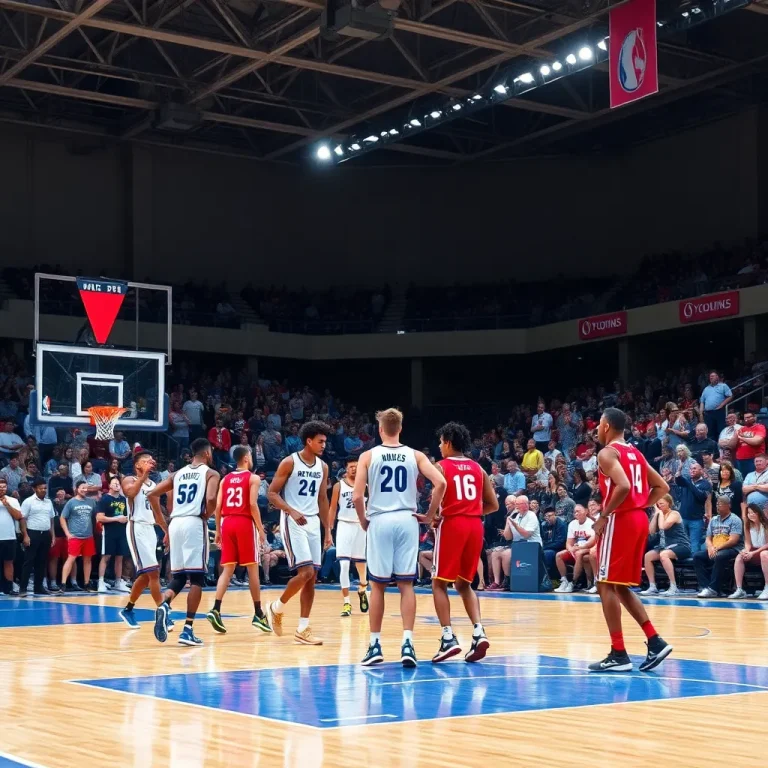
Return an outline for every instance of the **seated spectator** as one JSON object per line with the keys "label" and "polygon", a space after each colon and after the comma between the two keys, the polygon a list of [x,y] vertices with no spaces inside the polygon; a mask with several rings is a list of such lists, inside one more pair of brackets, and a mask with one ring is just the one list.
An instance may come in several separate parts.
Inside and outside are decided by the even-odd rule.
{"label": "seated spectator", "polygon": [[[504,553],[509,549],[509,545],[503,536],[506,529],[506,521],[509,510],[514,508],[514,497],[506,497],[504,501],[504,506],[484,519],[486,554],[491,581],[486,587],[486,591],[497,591],[505,589],[505,582],[508,586],[508,569],[504,571]],[[501,503],[503,488],[498,496]],[[512,499],[511,505],[507,502],[508,498]]]}
{"label": "seated spectator", "polygon": [[516,497],[508,496],[505,502],[506,508],[510,513],[507,519],[506,526],[502,535],[505,540],[514,542],[525,541],[541,544],[542,542],[538,517],[530,507],[529,499],[521,494]]}
{"label": "seated spectator", "polygon": [[357,434],[348,434],[344,440],[344,449],[347,455],[359,455],[363,449],[363,442]]}
{"label": "seated spectator", "polygon": [[701,463],[704,473],[708,478],[712,484],[714,489],[716,490],[719,483],[720,465],[714,461],[714,455],[711,450],[706,449],[701,452],[702,459]]}
{"label": "seated spectator", "polygon": [[489,477],[495,488],[503,487],[504,481],[504,475],[500,472],[499,463],[493,462],[491,466],[491,472]]}
{"label": "seated spectator", "polygon": [[519,469],[517,462],[510,460],[507,465],[507,475],[505,475],[503,486],[507,493],[513,495],[523,492],[526,486],[526,479],[524,474]]}
{"label": "seated spectator", "polygon": [[557,571],[555,564],[556,555],[565,548],[567,537],[567,526],[565,522],[556,516],[555,511],[553,507],[545,508],[544,517],[540,527],[545,564],[550,578],[556,578]]}
{"label": "seated spectator", "polygon": [[763,508],[768,504],[768,456],[761,454],[754,458],[755,469],[744,477],[742,488],[743,501],[747,504],[756,504]]}
{"label": "seated spectator", "polygon": [[701,466],[693,461],[690,466],[690,477],[683,475],[680,469],[676,475],[674,481],[680,492],[679,511],[687,537],[694,553],[702,549],[705,525],[704,520],[707,500],[712,491],[712,484],[703,474]]}
{"label": "seated spectator", "polygon": [[744,549],[734,561],[734,574],[736,590],[728,597],[732,599],[740,599],[748,596],[743,587],[744,574],[746,570],[762,570],[764,581],[764,588],[757,598],[759,600],[768,600],[768,516],[763,508],[757,504],[749,504],[746,509],[746,517],[744,529]]}
{"label": "seated spectator", "polygon": [[674,509],[672,495],[666,494],[657,502],[649,524],[649,535],[659,534],[659,540],[657,545],[646,553],[644,561],[646,574],[650,586],[645,590],[641,591],[640,595],[658,595],[659,591],[656,585],[654,562],[660,561],[665,572],[669,579],[669,588],[660,594],[664,596],[675,596],[680,593],[677,587],[673,560],[685,560],[692,556],[690,545],[680,514]]}
{"label": "seated spectator", "polygon": [[706,424],[700,423],[695,425],[695,435],[694,439],[690,441],[689,446],[692,457],[700,464],[704,465],[703,456],[704,453],[708,453],[713,457],[719,456],[716,442],[708,436],[708,429]]}
{"label": "seated spectator", "polygon": [[24,481],[26,473],[24,469],[20,466],[19,459],[17,454],[10,454],[8,465],[0,470],[0,477],[6,481],[8,495],[18,500],[19,498],[19,486]]}
{"label": "seated spectator", "polygon": [[557,494],[558,498],[555,504],[555,509],[557,517],[567,524],[571,522],[574,516],[575,502],[569,497],[567,488],[564,483],[558,483],[557,488]]}
{"label": "seated spectator", "polygon": [[[587,509],[580,504],[575,506],[574,513],[575,518],[568,525],[565,548],[556,555],[556,565],[561,578],[561,583],[554,591],[562,593],[570,593],[574,591],[574,584],[579,578],[583,569],[586,573],[589,589],[594,576],[589,560],[589,550],[595,543],[595,537],[593,533],[593,521],[588,518]],[[567,564],[573,564],[573,578],[571,582],[567,579]]]}
{"label": "seated spectator", "polygon": [[731,511],[738,516],[741,515],[743,496],[743,484],[736,478],[733,466],[730,461],[724,460],[719,467],[719,474],[714,493],[719,496],[724,496],[730,499],[731,507]]}
{"label": "seated spectator", "polygon": [[766,427],[756,421],[755,414],[747,411],[743,417],[743,425],[737,434],[737,445],[735,455],[735,463],[744,477],[755,469],[755,457],[765,453]]}
{"label": "seated spectator", "polygon": [[272,568],[276,566],[281,559],[286,559],[286,556],[278,522],[271,524],[269,531],[268,540],[262,545],[262,556],[261,563],[264,574],[264,584],[268,585],[271,584],[270,573]]}
{"label": "seated spectator", "polygon": [[15,422],[9,419],[5,422],[4,431],[0,432],[0,460],[4,459],[9,459],[11,455],[16,454],[24,445],[24,441],[19,435],[15,433]]}
{"label": "seated spectator", "polygon": [[530,478],[535,476],[544,466],[544,458],[543,454],[536,446],[536,442],[531,438],[527,443],[527,449],[522,461],[522,469],[526,476]]}
{"label": "seated spectator", "polygon": [[704,598],[716,597],[720,595],[724,578],[727,570],[743,548],[743,521],[731,512],[730,499],[718,496],[716,504],[716,513],[708,523],[706,539],[706,550],[694,552],[693,559],[700,591],[697,597]]}
{"label": "seated spectator", "polygon": [[49,480],[58,471],[58,467],[62,457],[63,453],[61,446],[57,445],[52,449],[51,456],[46,462],[44,468],[43,475],[46,480]]}
{"label": "seated spectator", "polygon": [[169,460],[166,464],[166,466],[164,470],[160,472],[161,481],[166,479],[175,473],[176,469],[176,464],[173,460]]}
{"label": "seated spectator", "polygon": [[575,505],[579,505],[586,506],[592,493],[592,489],[587,480],[587,476],[585,470],[580,467],[575,467],[573,474],[573,485],[570,496],[573,500]]}
{"label": "seated spectator", "polygon": [[563,455],[561,451],[557,447],[557,443],[554,439],[550,439],[548,443],[547,450],[544,455],[545,456],[545,460],[548,459],[551,461],[553,467],[556,465],[557,458]]}
{"label": "seated spectator", "polygon": [[655,424],[651,423],[647,428],[643,444],[641,451],[649,463],[656,467],[659,458],[662,452],[662,443],[658,436]]}
{"label": "seated spectator", "polygon": [[434,554],[434,529],[430,528],[423,531],[420,535],[419,548],[418,555],[419,579],[417,583],[422,586],[429,586],[431,583],[431,577]]}
{"label": "seated spectator", "polygon": [[664,431],[666,435],[668,445],[675,451],[677,447],[687,441],[689,436],[688,422],[683,412],[680,411],[676,403],[668,402],[667,408],[669,415],[667,428]]}

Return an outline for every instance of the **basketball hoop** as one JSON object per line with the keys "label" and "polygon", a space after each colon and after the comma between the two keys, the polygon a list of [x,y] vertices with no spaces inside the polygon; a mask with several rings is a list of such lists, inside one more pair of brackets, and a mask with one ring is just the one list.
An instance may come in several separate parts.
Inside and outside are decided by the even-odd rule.
{"label": "basketball hoop", "polygon": [[91,418],[91,423],[96,426],[96,439],[101,440],[111,440],[114,436],[114,428],[117,421],[128,409],[124,407],[110,406],[95,406],[86,408]]}

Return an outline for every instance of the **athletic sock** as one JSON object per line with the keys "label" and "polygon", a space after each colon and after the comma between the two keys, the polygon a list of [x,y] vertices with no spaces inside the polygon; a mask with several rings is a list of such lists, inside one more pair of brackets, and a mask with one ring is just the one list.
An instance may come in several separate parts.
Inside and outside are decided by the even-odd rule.
{"label": "athletic sock", "polygon": [[613,650],[620,652],[626,652],[626,648],[624,642],[623,633],[624,632],[620,631],[615,633],[610,633],[611,643]]}
{"label": "athletic sock", "polygon": [[124,609],[126,612],[130,612],[133,610],[135,603],[129,601],[126,605]]}
{"label": "athletic sock", "polygon": [[273,603],[273,611],[278,614],[282,614],[286,605],[279,599]]}
{"label": "athletic sock", "polygon": [[221,608],[222,601],[220,600],[215,600],[214,603],[213,610],[218,611],[220,612]]}
{"label": "athletic sock", "polygon": [[642,624],[641,627],[647,639],[651,639],[658,634],[655,629],[650,620],[648,620]]}
{"label": "athletic sock", "polygon": [[309,627],[309,618],[300,617],[298,624],[298,632],[302,632]]}
{"label": "athletic sock", "polygon": [[408,641],[412,642],[413,638],[413,634],[412,630],[404,630],[403,635],[403,642],[404,644],[407,640]]}
{"label": "athletic sock", "polygon": [[375,633],[372,632],[370,635],[370,640],[369,645],[372,646],[379,642],[380,642],[380,638],[381,634],[379,632]]}
{"label": "athletic sock", "polygon": [[261,618],[264,616],[262,608],[261,603],[260,601],[254,601],[254,607],[255,615]]}
{"label": "athletic sock", "polygon": [[453,638],[454,634],[451,626],[442,626],[442,638],[445,640],[449,640]]}
{"label": "athletic sock", "polygon": [[477,638],[482,636],[484,632],[483,624],[479,623],[474,624],[473,631],[473,638]]}
{"label": "athletic sock", "polygon": [[185,628],[189,628],[192,631],[194,618],[188,615],[185,621]]}
{"label": "athletic sock", "polygon": [[358,586],[358,592],[362,593],[366,591],[368,585],[367,582],[365,583],[360,582]]}
{"label": "athletic sock", "polygon": [[351,605],[351,600],[349,596],[344,596],[343,599],[343,604],[346,605]]}

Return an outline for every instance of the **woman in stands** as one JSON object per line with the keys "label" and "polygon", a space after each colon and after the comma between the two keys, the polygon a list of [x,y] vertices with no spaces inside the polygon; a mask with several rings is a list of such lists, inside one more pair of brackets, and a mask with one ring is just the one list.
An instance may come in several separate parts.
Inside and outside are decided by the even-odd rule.
{"label": "woman in stands", "polygon": [[592,494],[592,488],[588,483],[586,473],[582,467],[576,467],[573,472],[573,486],[570,494],[573,500],[575,505],[579,505],[587,506],[589,499]]}
{"label": "woman in stands", "polygon": [[728,597],[732,599],[739,599],[748,596],[743,587],[744,576],[746,569],[755,570],[761,569],[765,580],[764,588],[757,598],[759,600],[768,600],[768,517],[764,509],[757,504],[753,503],[747,506],[744,524],[744,548],[734,561],[734,575],[737,589]]}
{"label": "woman in stands", "polygon": [[110,483],[113,478],[117,478],[122,484],[123,475],[120,471],[120,463],[119,459],[113,459],[110,460],[109,465],[106,471],[102,473],[101,480],[102,491],[105,493],[109,492]]}
{"label": "woman in stands", "polygon": [[[644,555],[645,570],[650,586],[639,594],[644,595],[650,595],[675,596],[679,594],[674,568],[674,560],[682,561],[691,557],[691,550],[690,543],[684,528],[680,514],[673,507],[673,498],[668,493],[657,502],[649,524],[649,535],[659,533],[659,543]],[[656,584],[654,563],[659,560],[669,579],[669,588],[660,594]]]}
{"label": "woman in stands", "polygon": [[674,402],[670,402],[666,405],[669,412],[668,424],[665,431],[668,440],[668,444],[674,451],[688,440],[689,436],[688,422],[683,413]]}
{"label": "woman in stands", "polygon": [[690,468],[694,461],[690,450],[687,445],[682,444],[678,444],[675,449],[676,458],[679,460],[679,468],[682,475],[690,478]]}
{"label": "woman in stands", "polygon": [[548,475],[546,489],[543,491],[540,502],[542,508],[546,510],[550,507],[554,508],[558,499],[557,488],[558,481],[556,476],[552,471]]}
{"label": "woman in stands", "polygon": [[560,518],[567,524],[573,519],[574,515],[575,502],[568,495],[567,486],[563,483],[558,483],[557,490],[558,499],[555,505],[556,516]]}
{"label": "woman in stands", "polygon": [[720,464],[718,487],[713,492],[713,496],[725,496],[729,498],[731,503],[731,510],[736,516],[741,516],[742,492],[742,484],[736,477],[732,463],[727,460],[722,460]]}

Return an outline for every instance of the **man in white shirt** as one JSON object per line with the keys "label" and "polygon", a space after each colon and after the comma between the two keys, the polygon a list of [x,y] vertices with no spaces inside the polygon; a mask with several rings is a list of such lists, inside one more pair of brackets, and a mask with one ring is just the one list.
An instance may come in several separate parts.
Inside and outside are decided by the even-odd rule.
{"label": "man in white shirt", "polygon": [[738,446],[738,433],[742,429],[742,425],[738,423],[738,414],[734,411],[730,411],[726,417],[726,427],[719,433],[718,440],[718,446],[721,460],[726,459],[733,462],[735,458],[735,451]]}
{"label": "man in white shirt", "polygon": [[190,443],[196,439],[203,436],[205,431],[204,414],[205,407],[198,397],[196,390],[190,388],[189,395],[189,399],[182,405],[182,411],[187,417],[189,421],[189,435]]}
{"label": "man in white shirt", "polygon": [[543,453],[548,450],[548,445],[550,441],[553,422],[552,416],[546,412],[544,403],[540,401],[537,405],[537,413],[532,417],[531,428],[531,434],[536,443],[536,448]]}
{"label": "man in white shirt", "polygon": [[7,459],[12,454],[17,453],[24,445],[24,441],[14,432],[15,424],[12,420],[5,421],[4,431],[0,433],[0,455],[4,455]]}
{"label": "man in white shirt", "polygon": [[[588,583],[592,581],[593,575],[589,559],[589,552],[596,539],[593,532],[593,522],[588,516],[587,509],[582,505],[576,505],[574,509],[574,519],[569,523],[565,550],[558,553],[556,557],[556,565],[561,577],[561,585],[554,591],[564,593],[570,593],[574,591],[574,584],[581,575],[582,570],[586,571]],[[567,562],[573,564],[573,581],[568,581],[566,568]]]}
{"label": "man in white shirt", "polygon": [[111,458],[116,459],[120,462],[121,466],[131,457],[131,451],[129,443],[124,438],[123,431],[115,431],[113,440],[110,440],[108,448]]}
{"label": "man in white shirt", "polygon": [[544,453],[545,459],[550,459],[553,468],[555,465],[558,457],[563,455],[561,451],[557,448],[557,444],[554,439],[550,439],[547,447],[547,451]]}
{"label": "man in white shirt", "polygon": [[34,595],[53,594],[43,586],[43,580],[46,574],[49,550],[55,541],[54,523],[55,513],[52,503],[47,497],[47,484],[41,477],[33,482],[34,494],[23,502],[21,506],[22,519],[19,521],[24,543],[26,548],[24,565],[22,571],[20,596],[26,596],[29,577],[34,568]]}
{"label": "man in white shirt", "polygon": [[508,510],[514,509],[507,519],[506,526],[504,530],[503,537],[514,542],[525,541],[542,544],[539,520],[536,514],[529,509],[529,499],[522,494],[515,497],[508,496],[505,502]]}
{"label": "man in white shirt", "polygon": [[0,592],[7,594],[18,593],[18,588],[13,581],[17,542],[16,537],[16,521],[21,519],[21,509],[18,501],[12,497],[7,495],[7,485],[4,479],[0,479],[0,559],[3,569],[3,579],[0,585]]}
{"label": "man in white shirt", "polygon": [[10,456],[8,465],[0,471],[0,477],[7,483],[7,492],[17,500],[19,497],[18,489],[20,484],[24,481],[25,475],[25,471],[19,464],[18,458],[15,454]]}

